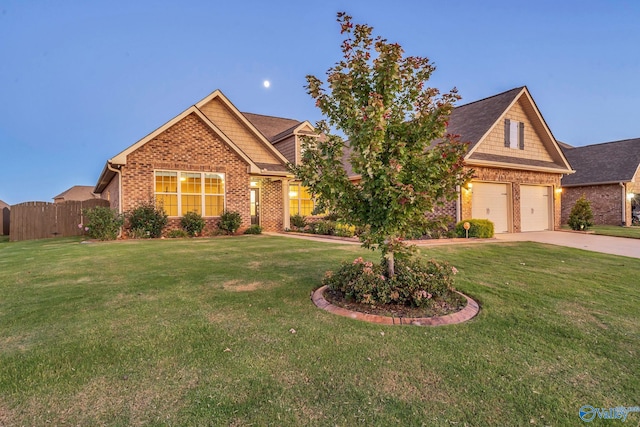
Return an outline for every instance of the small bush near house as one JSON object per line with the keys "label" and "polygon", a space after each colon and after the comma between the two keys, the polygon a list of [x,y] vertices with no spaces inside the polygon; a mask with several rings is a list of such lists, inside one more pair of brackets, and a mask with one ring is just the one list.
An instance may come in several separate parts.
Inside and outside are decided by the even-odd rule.
{"label": "small bush near house", "polygon": [[338,221],[336,224],[334,233],[336,236],[343,237],[351,237],[355,236],[355,233],[356,229],[354,226]]}
{"label": "small bush near house", "polygon": [[262,228],[260,225],[254,224],[244,231],[244,234],[261,234],[262,232]]}
{"label": "small bush near house", "polygon": [[297,214],[290,216],[290,223],[291,227],[295,230],[300,230],[304,229],[307,225],[307,222],[305,217],[301,215]]}
{"label": "small bush near house", "polygon": [[334,235],[336,228],[336,222],[323,219],[312,223],[309,226],[311,233],[315,234],[324,235]]}
{"label": "small bush near house", "polygon": [[492,238],[494,235],[494,224],[490,220],[484,219],[471,219],[467,220],[463,220],[456,224],[455,231],[457,237],[466,237],[466,231],[464,228],[464,222],[470,222],[470,227],[468,231],[468,236],[478,238]]}
{"label": "small bush near house", "polygon": [[593,214],[591,208],[590,202],[583,196],[578,199],[575,204],[571,211],[568,222],[568,225],[574,230],[582,231],[586,230],[593,225]]}
{"label": "small bush near house", "polygon": [[149,202],[144,202],[134,209],[131,212],[128,216],[129,224],[129,228],[133,237],[136,238],[161,238],[162,232],[168,221],[168,217],[161,207],[157,207],[153,201],[147,201]]}
{"label": "small bush near house", "polygon": [[189,237],[189,235],[186,230],[180,229],[173,229],[168,232],[167,236],[170,238],[184,238]]}
{"label": "small bush near house", "polygon": [[334,273],[328,272],[323,281],[323,285],[327,285],[330,290],[342,293],[347,300],[371,305],[390,304],[397,304],[416,307],[428,306],[434,298],[442,297],[448,292],[453,290],[453,277],[458,271],[447,263],[442,263],[432,260],[424,261],[417,258],[403,257],[396,258],[395,265],[395,274],[391,279],[386,275],[387,269],[386,260],[376,265],[359,257],[350,263],[343,263],[340,269]]}
{"label": "small bush near house", "polygon": [[113,210],[108,207],[101,207],[99,206],[94,208],[85,210],[83,214],[86,220],[84,225],[87,229],[88,227],[87,234],[91,239],[107,240],[113,240],[117,238],[120,228],[124,222],[123,217],[114,210]]}
{"label": "small bush near house", "polygon": [[240,213],[232,211],[225,211],[221,216],[219,221],[218,228],[227,234],[235,234],[239,228],[242,222],[242,219]]}
{"label": "small bush near house", "polygon": [[201,235],[206,223],[202,216],[196,212],[187,212],[181,219],[180,224],[183,229],[187,232],[190,237]]}

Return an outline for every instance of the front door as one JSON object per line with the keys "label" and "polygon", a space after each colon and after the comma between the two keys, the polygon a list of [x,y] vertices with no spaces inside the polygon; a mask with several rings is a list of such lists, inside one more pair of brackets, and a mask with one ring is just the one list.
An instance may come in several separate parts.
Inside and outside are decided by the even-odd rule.
{"label": "front door", "polygon": [[250,205],[251,221],[251,225],[260,225],[260,220],[259,216],[260,214],[259,189],[255,188],[250,188]]}

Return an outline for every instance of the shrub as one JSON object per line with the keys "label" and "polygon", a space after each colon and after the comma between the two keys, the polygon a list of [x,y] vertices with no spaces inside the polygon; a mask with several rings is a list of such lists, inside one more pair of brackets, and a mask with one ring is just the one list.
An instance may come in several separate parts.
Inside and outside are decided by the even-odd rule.
{"label": "shrub", "polygon": [[88,229],[87,232],[88,236],[93,239],[106,240],[113,240],[117,238],[120,228],[124,222],[123,217],[114,210],[113,210],[108,207],[99,207],[101,206],[85,210],[82,212],[86,219],[86,224],[83,225]]}
{"label": "shrub", "polygon": [[180,229],[173,229],[169,231],[167,236],[170,238],[184,238],[189,237],[189,235],[186,230]]}
{"label": "shrub", "polygon": [[244,234],[261,234],[262,232],[262,227],[259,225],[256,224],[252,225],[244,231]]}
{"label": "shrub", "polygon": [[190,237],[193,237],[201,234],[205,226],[205,221],[199,213],[195,212],[187,212],[181,219],[180,224],[183,229],[187,232]]}
{"label": "shrub", "polygon": [[300,230],[304,229],[307,225],[307,222],[305,217],[301,215],[297,214],[290,216],[290,225],[295,229]]}
{"label": "shrub", "polygon": [[328,272],[323,280],[323,285],[327,285],[329,289],[342,293],[347,300],[352,300],[359,303],[373,304],[384,304],[390,302],[388,297],[389,292],[384,290],[388,283],[381,265],[376,265],[359,257],[350,263],[343,263],[340,269],[336,273]]}
{"label": "shrub", "polygon": [[240,213],[233,211],[225,211],[221,216],[218,224],[218,228],[227,234],[234,234],[239,228],[241,226],[242,220]]}
{"label": "shrub", "polygon": [[337,236],[344,237],[353,237],[355,234],[356,228],[353,226],[349,224],[338,222],[337,221],[335,228],[334,234]]}
{"label": "shrub", "polygon": [[466,231],[464,228],[464,222],[470,222],[470,227],[468,231],[468,237],[485,238],[492,238],[494,235],[494,224],[490,220],[484,219],[470,219],[468,220],[463,220],[456,224],[455,231],[456,236],[461,237],[466,237]]}
{"label": "shrub", "polygon": [[310,229],[313,234],[326,235],[334,235],[336,228],[336,222],[323,219],[309,224]]}
{"label": "shrub", "polygon": [[131,235],[135,238],[157,238],[162,236],[162,231],[167,224],[168,218],[161,207],[156,206],[153,201],[141,202],[129,215],[129,228],[131,231]]}
{"label": "shrub", "polygon": [[373,305],[391,303],[419,307],[429,304],[432,298],[444,296],[447,292],[453,290],[453,276],[457,273],[456,269],[447,263],[443,263],[432,260],[426,261],[417,258],[401,257],[396,258],[395,265],[396,274],[390,279],[386,274],[386,259],[378,266],[359,257],[350,263],[344,263],[336,273],[328,272],[323,280],[323,285],[327,285],[329,289],[340,292],[348,299],[361,303]]}
{"label": "shrub", "polygon": [[576,202],[570,213],[568,223],[572,230],[586,230],[593,225],[593,215],[590,203],[583,194]]}

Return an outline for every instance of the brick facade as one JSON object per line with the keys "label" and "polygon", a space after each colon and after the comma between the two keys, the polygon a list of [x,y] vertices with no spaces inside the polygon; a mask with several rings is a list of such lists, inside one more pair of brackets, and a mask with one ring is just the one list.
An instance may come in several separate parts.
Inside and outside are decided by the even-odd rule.
{"label": "brick facade", "polygon": [[[152,200],[154,196],[154,171],[159,170],[225,173],[225,206],[227,210],[240,212],[242,219],[241,231],[250,226],[250,176],[247,170],[247,163],[227,145],[195,114],[190,114],[128,155],[127,164],[121,167],[123,212],[130,211],[140,203]],[[117,180],[113,180],[102,194],[111,199],[112,207],[117,208]],[[218,217],[205,218],[207,230],[216,228]],[[179,218],[170,218],[168,229],[179,227]]]}
{"label": "brick facade", "polygon": [[[622,187],[618,184],[609,184],[605,185],[598,185],[575,187],[567,187],[563,188],[562,199],[563,206],[562,211],[562,223],[568,223],[570,213],[577,200],[584,195],[586,199],[590,202],[592,211],[594,216],[593,221],[595,225],[622,225],[622,210],[623,192]],[[630,219],[630,203],[624,203],[629,205],[628,213],[626,217]]]}
{"label": "brick facade", "polygon": [[[632,182],[623,182],[624,188],[619,183],[615,183],[596,185],[564,187],[562,194],[562,224],[568,223],[570,213],[577,200],[584,195],[586,199],[590,202],[594,218],[593,221],[595,225],[619,225],[630,226],[632,223],[632,200],[627,197],[631,194],[636,195],[640,193],[640,168],[633,178]],[[625,213],[623,222],[623,200]]]}
{"label": "brick facade", "polygon": [[[560,220],[561,206],[561,195],[554,190],[560,188],[561,174],[532,171],[482,167],[473,167],[475,172],[473,181],[503,183],[507,183],[511,190],[510,211],[512,214],[510,220],[511,232],[521,232],[520,203],[520,185],[532,185],[551,186],[553,193],[553,225],[554,229],[559,229],[561,224]],[[472,192],[464,189],[463,188],[461,198],[461,213],[462,219],[467,219],[471,218],[472,208]]]}

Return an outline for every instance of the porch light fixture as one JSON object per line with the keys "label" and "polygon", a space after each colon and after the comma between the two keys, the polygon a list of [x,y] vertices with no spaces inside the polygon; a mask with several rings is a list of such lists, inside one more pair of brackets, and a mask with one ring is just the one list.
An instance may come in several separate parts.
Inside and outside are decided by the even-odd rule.
{"label": "porch light fixture", "polygon": [[627,198],[628,200],[632,200],[635,196],[635,194],[633,193],[627,193]]}
{"label": "porch light fixture", "polygon": [[555,192],[559,194],[563,192],[563,189],[561,188],[557,188],[556,187]]}

